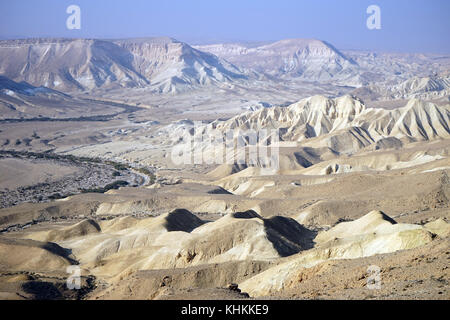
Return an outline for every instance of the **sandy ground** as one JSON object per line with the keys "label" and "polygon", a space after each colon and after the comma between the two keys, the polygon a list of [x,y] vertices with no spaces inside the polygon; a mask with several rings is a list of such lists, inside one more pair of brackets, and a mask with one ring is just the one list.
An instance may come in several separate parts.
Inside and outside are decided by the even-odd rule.
{"label": "sandy ground", "polygon": [[[185,118],[216,119],[218,114],[207,112],[207,98],[196,108],[190,109],[190,113],[155,107],[117,116],[109,121],[24,122],[2,123],[0,142],[2,150],[13,150],[43,152],[50,151],[64,155],[86,156],[148,166],[157,174],[152,186],[124,187],[104,193],[80,194],[49,202],[20,204],[0,210],[0,298],[5,299],[281,299],[449,299],[448,247],[450,208],[449,138],[436,136],[429,140],[402,138],[401,145],[387,143],[379,148],[354,142],[339,130],[336,140],[325,135],[280,150],[282,166],[278,173],[263,176],[257,168],[198,165],[176,166],[169,161],[174,121]],[[54,163],[2,158],[0,162],[0,188],[17,188],[40,182],[52,183],[70,176],[88,175],[80,169]],[[81,291],[68,290],[65,285],[67,266],[79,264],[83,277]],[[377,265],[381,271],[381,289],[367,289],[367,267]],[[338,141],[336,148],[351,149],[351,154],[331,152],[326,141]],[[420,135],[423,131],[407,122],[408,131]],[[242,292],[228,289],[231,283],[236,283]],[[15,141],[28,139],[32,141],[15,145]],[[227,120],[233,113],[222,112]],[[440,126],[439,135],[446,135]]]}
{"label": "sandy ground", "polygon": [[58,180],[67,175],[74,175],[79,174],[83,171],[79,169],[81,168],[60,165],[55,163],[41,162],[29,160],[17,159],[7,158],[9,159],[0,159],[0,190],[10,189],[14,189],[20,186],[28,186],[40,183],[50,183]]}

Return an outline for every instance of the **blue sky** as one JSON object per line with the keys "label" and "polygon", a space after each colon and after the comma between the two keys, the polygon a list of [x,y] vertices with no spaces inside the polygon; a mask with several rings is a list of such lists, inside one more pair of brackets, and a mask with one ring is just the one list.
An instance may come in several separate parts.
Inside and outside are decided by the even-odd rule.
{"label": "blue sky", "polygon": [[[327,41],[341,49],[352,49],[399,52],[425,52],[450,53],[450,0],[442,0],[278,0],[274,1],[262,0],[127,0],[0,0],[0,38],[15,38],[49,36],[55,37],[114,38],[160,36],[170,36],[189,43],[209,43],[219,41],[270,41],[288,38],[315,38]],[[81,8],[81,30],[66,30],[67,6],[75,4]],[[366,26],[367,13],[366,8],[372,4],[378,5],[381,9],[381,30],[369,30]]]}

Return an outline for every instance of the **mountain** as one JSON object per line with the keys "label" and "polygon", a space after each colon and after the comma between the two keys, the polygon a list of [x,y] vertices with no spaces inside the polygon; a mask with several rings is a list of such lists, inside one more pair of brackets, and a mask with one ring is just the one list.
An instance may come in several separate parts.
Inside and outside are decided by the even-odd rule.
{"label": "mountain", "polygon": [[18,83],[6,77],[0,75],[0,93],[5,94],[9,96],[19,95],[32,96],[51,97],[49,96],[56,97],[70,97],[63,93],[44,87],[37,87],[33,86],[26,82],[22,82]]}
{"label": "mountain", "polygon": [[186,86],[201,85],[243,79],[247,78],[236,67],[208,53],[204,53],[192,48],[187,44],[168,38],[149,38],[147,39],[112,40],[112,41],[84,39],[43,39],[9,40],[0,41],[0,74],[5,76],[15,81],[25,81],[35,86],[43,86],[67,91],[78,90],[90,90],[98,88],[123,88],[151,86],[155,90],[163,92],[170,92],[181,90]]}
{"label": "mountain", "polygon": [[[432,242],[433,234],[426,228],[416,224],[398,223],[390,217],[379,211],[372,211],[352,222],[341,222],[329,230],[321,233],[313,240],[318,243],[314,249],[300,253],[277,265],[241,283],[240,287],[253,296],[268,296],[274,292],[285,290],[289,287],[294,287],[309,278],[300,275],[312,270],[319,264],[331,260],[335,262],[339,259],[352,259],[419,247]],[[313,277],[321,277],[325,268],[323,264],[319,276],[315,275]]]}
{"label": "mountain", "polygon": [[224,43],[194,46],[200,50],[210,52],[242,68],[249,69],[284,80],[300,79],[301,80],[326,82],[341,85],[359,87],[374,84],[380,84],[391,86],[415,77],[429,77],[431,73],[443,74],[448,73],[450,62],[450,55],[370,52],[351,50],[338,50],[332,45],[324,41],[313,39],[286,39],[270,43]]}
{"label": "mountain", "polygon": [[16,81],[25,81],[35,86],[43,86],[60,90],[86,90],[111,85],[116,85],[122,87],[133,87],[146,85],[148,81],[133,70],[131,63],[132,57],[127,51],[108,41],[81,39],[72,40],[68,39],[30,39],[26,40],[10,40],[0,41],[0,73]]}
{"label": "mountain", "polygon": [[361,69],[361,76],[372,82],[380,82],[390,85],[394,85],[414,77],[429,77],[435,75],[445,76],[450,68],[450,56],[448,55],[409,53],[370,52],[360,51],[343,51],[343,53],[357,63]]}
{"label": "mountain", "polygon": [[133,58],[131,63],[134,70],[150,81],[148,82],[160,92],[171,92],[179,90],[180,85],[193,86],[201,85],[218,84],[225,82],[231,82],[235,80],[242,80],[247,78],[237,67],[212,54],[203,52],[193,48],[187,44],[171,38],[164,37],[160,38],[130,39],[113,41],[119,46],[131,54]]}
{"label": "mountain", "polygon": [[[225,84],[236,83],[248,86],[257,83],[259,89],[262,84],[258,80],[274,85],[284,84],[297,91],[304,89],[305,81],[322,83],[348,87],[365,87],[366,96],[422,97],[401,92],[411,87],[415,91],[448,86],[448,79],[443,82],[435,79],[430,70],[444,78],[450,64],[450,58],[446,56],[415,54],[386,54],[351,51],[340,52],[332,45],[324,41],[312,39],[288,39],[270,43],[235,43],[204,45],[192,47],[187,44],[168,37],[100,40],[96,39],[48,39],[0,40],[0,74],[14,81],[24,81],[36,87],[42,86],[62,91],[88,91],[96,89],[149,88],[151,92],[167,93],[183,91],[201,86],[210,85],[221,87]],[[405,89],[399,88],[400,93],[382,92],[384,87],[399,86],[402,81],[413,81],[414,77],[430,77],[429,84],[417,83],[405,83]],[[378,87],[369,87],[375,83]]]}
{"label": "mountain", "polygon": [[25,119],[49,117],[54,118],[75,118],[104,115],[109,115],[117,113],[123,110],[123,108],[112,103],[104,103],[93,100],[86,100],[74,97],[56,90],[41,86],[36,87],[26,82],[17,82],[0,75],[0,120],[9,119]]}
{"label": "mountain", "polygon": [[[388,110],[380,108],[367,108],[362,101],[355,97],[347,95],[333,99],[322,96],[315,96],[301,100],[287,107],[279,107],[265,108],[252,112],[246,112],[225,121],[217,120],[204,126],[203,131],[208,137],[216,132],[238,131],[268,129],[279,129],[280,141],[298,142],[301,147],[324,148],[336,154],[353,154],[362,149],[371,145],[386,148],[411,142],[438,139],[444,139],[450,137],[450,106],[439,106],[435,104],[414,99],[410,100],[405,107],[392,110]],[[176,130],[171,130],[176,134]]]}
{"label": "mountain", "polygon": [[200,50],[209,52],[223,58],[240,67],[254,70],[269,75],[277,77],[291,77],[300,78],[313,81],[328,81],[337,78],[341,79],[353,76],[358,67],[356,63],[347,57],[331,45],[323,41],[312,39],[287,39],[271,43],[254,46],[246,44],[235,43],[227,44],[218,44],[195,46]]}
{"label": "mountain", "polygon": [[414,98],[426,100],[444,98],[450,96],[450,76],[440,76],[435,75],[431,76],[421,77],[415,76],[394,85],[378,85],[374,84],[358,88],[352,91],[352,94],[368,100],[385,100],[406,99],[410,99]]}

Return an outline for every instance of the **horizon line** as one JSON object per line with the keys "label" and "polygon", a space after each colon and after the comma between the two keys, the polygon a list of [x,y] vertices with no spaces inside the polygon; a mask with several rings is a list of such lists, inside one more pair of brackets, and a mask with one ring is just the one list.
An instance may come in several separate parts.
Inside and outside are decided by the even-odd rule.
{"label": "horizon line", "polygon": [[317,40],[333,46],[335,48],[340,51],[354,51],[372,53],[401,54],[419,54],[442,55],[449,56],[450,52],[414,51],[405,51],[361,48],[342,48],[335,45],[327,40],[312,37],[298,38],[284,38],[276,40],[229,40],[217,41],[213,40],[195,41],[191,42],[183,40],[180,40],[176,37],[164,35],[158,36],[147,36],[125,37],[112,37],[108,36],[102,37],[90,37],[50,36],[8,36],[0,35],[0,41],[29,40],[45,39],[62,40],[96,40],[111,41],[126,40],[149,39],[159,39],[166,38],[186,44],[193,47],[196,46],[220,44],[269,44],[285,40]]}

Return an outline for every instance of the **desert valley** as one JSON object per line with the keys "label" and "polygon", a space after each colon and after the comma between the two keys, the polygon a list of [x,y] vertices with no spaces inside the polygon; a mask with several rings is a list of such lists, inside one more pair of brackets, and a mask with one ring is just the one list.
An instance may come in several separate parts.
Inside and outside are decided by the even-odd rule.
{"label": "desert valley", "polygon": [[[313,39],[288,39],[272,42],[224,43],[192,45],[167,37],[118,39],[70,39],[42,38],[0,41],[0,299],[415,299],[450,299],[450,54],[393,53],[339,50],[329,42]],[[67,288],[68,266],[80,268],[80,289]],[[270,149],[270,160],[251,156],[252,150]],[[373,274],[382,281],[379,287],[371,288]],[[224,153],[223,145],[234,142]],[[273,134],[261,137],[261,131]]]}

